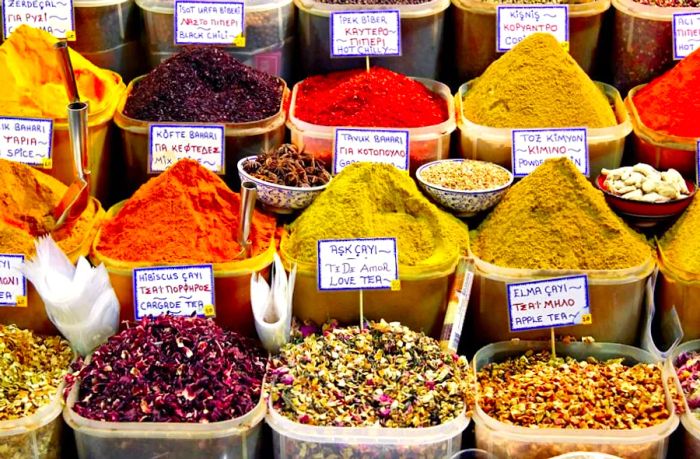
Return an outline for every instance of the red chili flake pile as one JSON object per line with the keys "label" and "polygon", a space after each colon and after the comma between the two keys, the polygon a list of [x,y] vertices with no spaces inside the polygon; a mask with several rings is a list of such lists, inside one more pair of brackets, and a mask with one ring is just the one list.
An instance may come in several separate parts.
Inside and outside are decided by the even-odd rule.
{"label": "red chili flake pile", "polygon": [[380,67],[374,67],[368,73],[365,69],[337,72],[326,75],[310,77],[301,82],[296,96],[295,115],[300,120],[315,124],[328,126],[383,127],[422,127],[438,124],[448,119],[448,109],[445,101],[422,84],[405,76]]}
{"label": "red chili flake pile", "polygon": [[125,104],[124,115],[135,119],[148,121],[195,122],[247,122],[260,120],[276,114],[280,110],[283,93],[283,86],[278,78],[245,65],[221,49],[213,47],[188,48],[163,62],[135,85]]}
{"label": "red chili flake pile", "polygon": [[156,317],[147,317],[140,321],[127,323],[124,331],[112,337],[93,353],[89,364],[82,368],[76,376],[81,380],[78,400],[73,408],[76,413],[89,419],[113,422],[162,422],[205,423],[229,420],[243,415],[252,410],[260,400],[262,383],[266,368],[266,353],[255,341],[222,329],[209,319],[163,315]]}

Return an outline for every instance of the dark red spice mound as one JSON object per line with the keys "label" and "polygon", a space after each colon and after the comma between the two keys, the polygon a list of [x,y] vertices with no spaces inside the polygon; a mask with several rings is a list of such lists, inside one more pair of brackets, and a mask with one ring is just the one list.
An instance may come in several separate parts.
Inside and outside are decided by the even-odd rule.
{"label": "dark red spice mound", "polygon": [[223,421],[238,417],[252,410],[260,400],[267,359],[265,351],[254,341],[229,331],[225,331],[208,319],[164,315],[127,324],[127,329],[112,337],[93,353],[90,363],[79,372],[78,377],[81,381],[78,399],[73,408],[76,413],[89,419],[113,422],[167,422],[200,423]]}
{"label": "dark red spice mound", "polygon": [[148,121],[201,122],[246,122],[260,120],[273,115],[279,111],[282,97],[282,85],[276,77],[246,66],[221,49],[212,47],[198,47],[186,49],[163,62],[135,85],[125,104],[124,115],[135,119]]}
{"label": "dark red spice mound", "polygon": [[448,119],[448,110],[446,102],[438,95],[430,91],[423,85],[405,76],[380,67],[373,67],[369,73],[365,69],[337,72],[322,76],[313,76],[306,79],[301,83],[296,96],[295,116],[301,120],[315,124],[329,126],[379,127],[422,127],[438,124]]}

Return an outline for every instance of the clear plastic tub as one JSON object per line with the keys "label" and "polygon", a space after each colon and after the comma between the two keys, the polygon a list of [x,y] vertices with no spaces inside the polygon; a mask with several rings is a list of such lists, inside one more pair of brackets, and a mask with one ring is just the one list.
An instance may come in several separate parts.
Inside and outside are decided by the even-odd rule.
{"label": "clear plastic tub", "polygon": [[672,17],[674,13],[700,11],[698,8],[673,8],[643,5],[633,0],[612,0],[614,15],[613,41],[610,66],[613,71],[613,84],[624,95],[633,87],[650,81],[663,73],[674,65],[673,52],[672,23]]}
{"label": "clear plastic tub", "polygon": [[[474,415],[477,447],[488,451],[501,459],[543,459],[573,451],[592,451],[606,453],[625,458],[644,459],[665,459],[669,437],[675,431],[679,421],[668,393],[667,380],[664,376],[664,385],[670,417],[662,423],[650,427],[633,430],[614,430],[531,428],[515,426],[503,423],[487,415],[479,406],[478,387]],[[633,364],[641,362],[650,363],[655,361],[654,357],[646,351],[626,345],[607,343],[573,343],[567,345],[557,342],[556,349],[557,355],[564,355],[583,360],[590,356],[600,359],[624,358],[626,363]],[[520,355],[530,349],[549,349],[550,342],[502,342],[489,345],[479,350],[475,355],[473,362],[475,370],[479,370],[488,363],[502,361],[511,356]]]}
{"label": "clear plastic tub", "polygon": [[636,108],[633,98],[635,94],[646,85],[641,85],[632,89],[625,100],[625,104],[630,114],[633,129],[634,153],[635,162],[640,162],[648,164],[659,170],[676,169],[686,178],[695,181],[696,177],[696,156],[697,138],[680,137],[667,134],[654,130],[643,123]]}
{"label": "clear plastic tub", "polygon": [[[474,80],[462,85],[455,96],[455,100],[460,138],[461,155],[465,158],[493,162],[507,168],[512,171],[511,149],[512,139],[510,128],[495,128],[476,124],[468,120],[463,113],[462,101]],[[613,87],[603,83],[596,83],[606,95],[615,113],[618,122],[616,126],[605,128],[590,128],[587,135],[589,150],[589,180],[593,183],[603,168],[612,169],[620,166],[624,149],[626,136],[631,132],[632,128],[627,111],[618,91]]]}
{"label": "clear plastic tub", "polygon": [[669,262],[659,249],[658,263],[660,270],[660,274],[657,287],[657,304],[663,318],[671,313],[671,310],[674,306],[683,328],[683,341],[700,339],[700,308],[697,304],[700,300],[700,274],[687,272]]}
{"label": "clear plastic tub", "polygon": [[508,309],[507,284],[571,275],[584,274],[588,276],[589,299],[592,324],[556,328],[556,333],[564,335],[572,335],[578,337],[591,336],[597,341],[630,344],[636,343],[642,318],[645,283],[655,266],[652,256],[639,266],[626,269],[603,271],[563,270],[532,270],[500,267],[483,261],[472,253],[475,269],[475,277],[472,290],[468,314],[472,320],[470,334],[478,345],[517,338],[522,339],[549,339],[550,329],[511,332]]}
{"label": "clear plastic tub", "polygon": [[[259,154],[264,151],[276,148],[284,141],[286,114],[284,108],[284,102],[288,95],[285,82],[280,80],[284,86],[283,95],[280,105],[280,109],[276,114],[258,121],[243,123],[225,123],[225,173],[222,177],[229,187],[237,191],[240,186],[240,178],[237,171],[237,164],[239,160],[245,157]],[[121,131],[124,148],[124,156],[127,167],[126,172],[126,185],[121,189],[129,195],[152,176],[149,172],[149,122],[130,118],[123,113],[126,102],[133,89],[134,85],[143,77],[139,77],[130,83],[120,100],[114,118],[114,122]],[[190,125],[199,123],[182,123]]]}
{"label": "clear plastic tub", "polygon": [[172,459],[191,459],[196,458],[219,459],[240,459],[257,457],[261,446],[262,422],[266,409],[263,397],[253,410],[242,416],[228,421],[208,423],[138,423],[94,421],[83,417],[74,412],[72,408],[78,396],[79,382],[76,383],[69,395],[63,416],[67,424],[74,430],[79,459],[167,458]]}
{"label": "clear plastic tub", "polygon": [[[216,316],[213,320],[225,329],[232,330],[247,336],[255,336],[255,329],[250,296],[250,281],[252,274],[258,272],[267,277],[274,255],[276,247],[274,239],[264,252],[244,260],[213,264]],[[99,231],[93,242],[91,253],[91,260],[95,266],[103,262],[109,274],[110,280],[120,304],[120,320],[134,321],[133,274],[133,268],[151,267],[155,264],[148,262],[129,262],[111,259],[100,253],[97,249],[100,238]],[[107,219],[114,217],[125,203],[121,202],[109,209]]]}
{"label": "clear plastic tub", "polygon": [[[496,51],[496,27],[497,3],[489,3],[479,0],[452,0],[455,29],[455,57],[458,81],[467,81],[480,76],[492,62],[502,54]],[[572,3],[568,5],[569,9],[570,54],[588,74],[592,74],[595,68],[604,13],[610,8],[610,0],[594,0],[586,3]]]}
{"label": "clear plastic tub", "polygon": [[[454,101],[447,86],[439,82],[426,79],[414,78],[419,82],[444,99],[448,109],[449,118],[441,123],[435,125],[417,128],[405,128],[409,133],[409,167],[412,175],[415,175],[416,170],[424,164],[440,159],[445,159],[449,156],[450,138],[456,126],[454,118]],[[324,161],[326,165],[333,165],[334,130],[339,126],[324,126],[303,121],[296,117],[296,100],[300,84],[299,82],[293,89],[287,126],[291,132],[291,140],[293,144],[304,148],[306,152]]]}
{"label": "clear plastic tub", "polygon": [[403,74],[415,77],[437,79],[442,61],[444,26],[446,11],[450,4],[450,0],[431,0],[425,3],[413,5],[392,4],[388,5],[347,3],[343,4],[328,4],[313,0],[293,0],[298,9],[299,21],[298,31],[300,43],[300,65],[303,76],[329,73],[335,71],[365,67],[365,58],[331,58],[330,35],[330,13],[336,11],[381,10],[396,10],[400,11],[402,56],[371,57],[371,65],[384,67]]}
{"label": "clear plastic tub", "polygon": [[690,409],[688,405],[686,396],[684,394],[677,375],[677,370],[675,363],[678,357],[685,352],[700,351],[700,340],[691,340],[677,347],[669,357],[667,361],[668,371],[673,374],[674,381],[679,394],[682,394],[682,402],[685,410],[680,416],[681,423],[683,427],[683,457],[688,458],[700,458],[700,420]]}
{"label": "clear plastic tub", "polygon": [[304,457],[313,458],[371,459],[397,458],[449,458],[460,450],[462,433],[467,427],[470,421],[464,414],[448,422],[438,426],[423,428],[345,427],[322,427],[305,425],[293,421],[279,414],[270,403],[266,420],[273,432],[274,454],[275,459],[298,458]]}

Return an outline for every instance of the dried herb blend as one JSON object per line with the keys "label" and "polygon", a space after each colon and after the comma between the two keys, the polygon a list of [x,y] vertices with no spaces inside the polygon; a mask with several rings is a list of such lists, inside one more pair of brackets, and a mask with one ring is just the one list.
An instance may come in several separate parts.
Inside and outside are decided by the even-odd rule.
{"label": "dried herb blend", "polygon": [[244,171],[254,177],[264,181],[276,184],[294,187],[315,187],[324,185],[330,181],[331,177],[323,161],[316,159],[311,155],[291,144],[283,144],[279,148],[263,153],[253,160],[246,161],[243,166]]}
{"label": "dried herb blend", "polygon": [[694,351],[692,352],[684,352],[676,359],[675,366],[676,370],[682,389],[687,401],[688,406],[695,416],[700,419],[700,353]]}
{"label": "dried herb blend", "polygon": [[482,161],[470,160],[462,161],[443,161],[435,164],[422,170],[419,177],[427,183],[455,190],[488,190],[498,188],[508,183],[512,176],[504,169],[494,164]]}
{"label": "dried herb blend", "polygon": [[255,341],[222,329],[209,319],[166,316],[148,317],[138,322],[128,324],[125,330],[111,338],[93,353],[89,364],[82,368],[78,374],[80,381],[79,397],[73,408],[76,413],[89,419],[113,422],[168,422],[203,423],[229,420],[244,415],[259,403],[266,366],[266,353]]}

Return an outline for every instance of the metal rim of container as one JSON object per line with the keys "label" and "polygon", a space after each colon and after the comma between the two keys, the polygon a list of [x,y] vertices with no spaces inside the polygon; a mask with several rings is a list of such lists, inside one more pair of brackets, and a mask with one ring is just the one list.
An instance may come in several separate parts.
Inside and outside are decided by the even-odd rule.
{"label": "metal rim of container", "polygon": [[430,0],[424,3],[411,5],[393,4],[388,5],[382,4],[329,4],[311,0],[307,5],[304,0],[294,0],[294,3],[301,13],[319,17],[330,17],[331,12],[337,11],[370,10],[398,10],[400,14],[400,19],[416,19],[438,14],[444,12],[450,6],[450,0]]}
{"label": "metal rim of container", "polygon": [[[490,194],[502,191],[512,185],[514,180],[513,174],[506,168],[497,164],[481,160],[475,160],[464,158],[449,158],[432,161],[421,166],[416,171],[416,177],[420,183],[427,187],[446,192],[463,195],[482,194]],[[497,187],[488,189],[466,190],[447,188],[427,181],[421,176],[421,172],[437,164],[445,162],[463,162],[466,161],[476,161],[490,164],[508,173],[509,177],[509,181],[506,183]]]}

